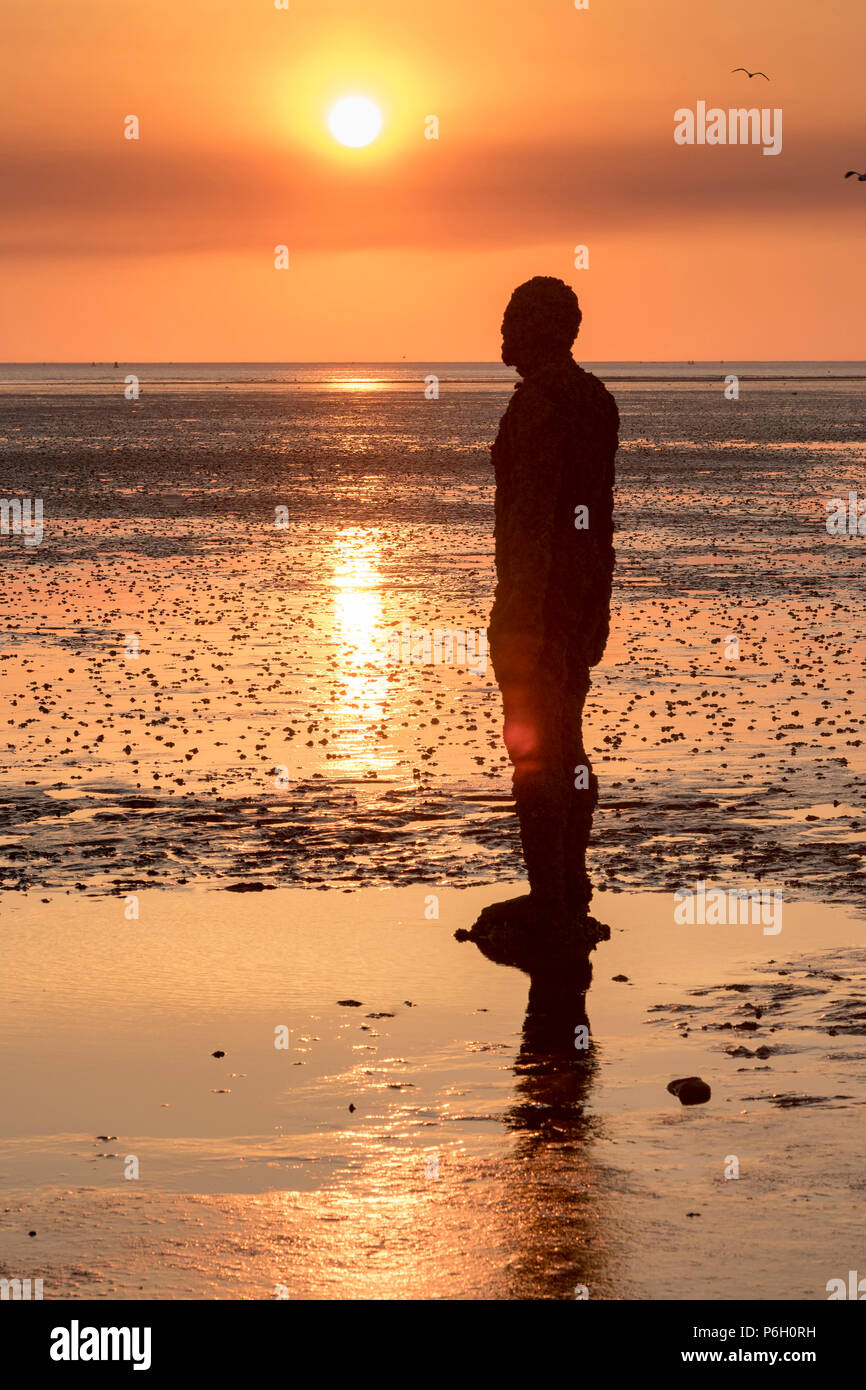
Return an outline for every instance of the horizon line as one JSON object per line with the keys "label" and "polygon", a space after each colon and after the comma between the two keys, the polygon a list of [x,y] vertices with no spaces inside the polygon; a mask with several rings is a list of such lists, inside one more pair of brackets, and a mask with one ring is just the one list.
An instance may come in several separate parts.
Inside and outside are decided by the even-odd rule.
{"label": "horizon line", "polygon": [[[123,364],[136,363],[140,365],[207,366],[365,366],[388,365],[424,366],[432,362],[471,366],[505,366],[499,359],[456,359],[438,358],[416,359],[301,359],[295,360],[265,359],[141,359],[125,358]],[[739,357],[716,359],[643,359],[583,358],[585,362],[619,365],[721,365],[736,362],[749,362],[761,365],[800,365],[804,364],[829,365],[853,364],[866,366],[866,359],[757,359]],[[120,365],[120,359],[75,359],[62,360],[8,359],[0,362],[0,368],[15,366],[113,366],[115,361]]]}

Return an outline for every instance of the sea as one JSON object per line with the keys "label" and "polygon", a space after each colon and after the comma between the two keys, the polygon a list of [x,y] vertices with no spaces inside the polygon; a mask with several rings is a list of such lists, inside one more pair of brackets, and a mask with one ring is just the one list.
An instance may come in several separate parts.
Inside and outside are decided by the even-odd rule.
{"label": "sea", "polygon": [[[0,563],[5,621],[0,639],[0,686],[5,708],[0,881],[8,889],[72,887],[95,894],[219,883],[343,888],[520,883],[523,873],[493,669],[480,657],[493,593],[493,482],[489,450],[516,376],[497,363],[101,363],[0,365],[0,498],[42,500],[41,540],[0,534]],[[586,362],[617,396],[621,422],[616,501],[616,569],[611,639],[587,700],[586,735],[602,790],[590,855],[596,885],[613,892],[721,880],[862,904],[866,887],[862,836],[865,742],[862,536],[827,529],[834,506],[866,492],[866,362]],[[460,632],[448,659],[409,661],[395,634]]]}

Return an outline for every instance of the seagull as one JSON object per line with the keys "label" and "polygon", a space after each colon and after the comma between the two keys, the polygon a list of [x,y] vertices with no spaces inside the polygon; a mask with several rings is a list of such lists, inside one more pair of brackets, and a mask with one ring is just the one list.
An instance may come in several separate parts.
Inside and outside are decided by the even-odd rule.
{"label": "seagull", "polygon": [[770,80],[765,73],[761,71],[751,72],[743,67],[739,67],[732,70],[732,72],[745,72],[750,79],[756,76],[761,76],[768,80]]}
{"label": "seagull", "polygon": [[860,181],[866,182],[866,173],[859,173],[856,171],[848,171],[844,177],[846,178],[854,176]]}

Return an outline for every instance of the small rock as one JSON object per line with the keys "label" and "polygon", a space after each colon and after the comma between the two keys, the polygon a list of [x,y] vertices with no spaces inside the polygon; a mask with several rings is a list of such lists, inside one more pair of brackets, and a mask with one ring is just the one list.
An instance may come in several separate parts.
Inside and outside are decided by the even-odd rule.
{"label": "small rock", "polygon": [[221,1058],[225,1056],[225,1051],[219,1050],[212,1052],[212,1057],[217,1059]]}
{"label": "small rock", "polygon": [[356,1109],[355,1105],[351,1102],[348,1108],[348,1109],[350,1113],[354,1113]]}
{"label": "small rock", "polygon": [[611,977],[613,982],[630,982],[627,976],[623,974],[618,974],[617,976]]}
{"label": "small rock", "polygon": [[688,1077],[674,1080],[668,1083],[667,1090],[678,1098],[683,1105],[693,1105],[705,1103],[711,1098],[711,1088],[701,1077]]}
{"label": "small rock", "polygon": [[347,1007],[361,1007],[363,1002],[351,998],[337,1001],[338,1006]]}
{"label": "small rock", "polygon": [[275,884],[265,884],[258,882],[241,882],[233,884],[224,885],[224,891],[239,892],[257,892],[277,889]]}

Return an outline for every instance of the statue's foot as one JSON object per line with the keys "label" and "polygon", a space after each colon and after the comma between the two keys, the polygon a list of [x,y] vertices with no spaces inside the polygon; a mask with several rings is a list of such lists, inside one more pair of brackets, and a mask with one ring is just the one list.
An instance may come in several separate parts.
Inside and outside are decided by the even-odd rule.
{"label": "statue's foot", "polygon": [[585,960],[598,943],[610,937],[610,928],[588,915],[545,904],[531,893],[485,907],[469,932],[460,929],[454,934],[458,940],[472,940],[491,958],[531,971],[554,968],[558,965]]}

